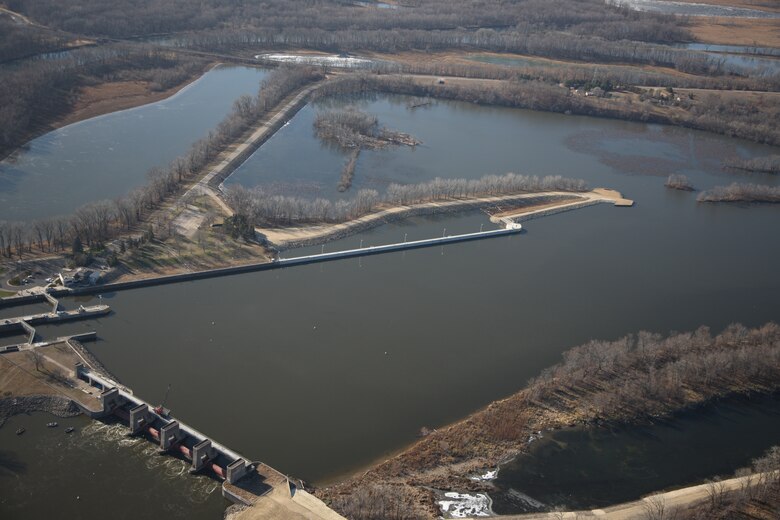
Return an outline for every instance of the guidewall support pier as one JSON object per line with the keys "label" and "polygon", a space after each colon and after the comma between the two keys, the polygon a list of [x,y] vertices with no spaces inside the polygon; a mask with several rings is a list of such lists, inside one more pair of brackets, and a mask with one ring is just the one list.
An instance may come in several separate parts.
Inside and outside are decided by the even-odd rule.
{"label": "guidewall support pier", "polygon": [[28,335],[27,345],[30,345],[34,343],[36,335],[36,329],[23,320],[19,322],[21,326]]}
{"label": "guidewall support pier", "polygon": [[179,423],[177,421],[173,421],[163,426],[160,430],[160,452],[163,453],[168,452],[177,443],[183,438]]}
{"label": "guidewall support pier", "polygon": [[246,460],[239,458],[227,466],[225,478],[228,483],[233,484],[249,473],[249,472],[252,467]]}
{"label": "guidewall support pier", "polygon": [[111,413],[121,407],[126,401],[121,395],[118,389],[115,387],[103,391],[99,396],[99,399],[102,405],[103,413],[107,414]]}
{"label": "guidewall support pier", "polygon": [[75,363],[73,376],[102,390],[99,399],[103,409],[89,414],[93,417],[112,414],[118,417],[130,427],[131,433],[148,432],[152,439],[158,440],[161,454],[175,450],[191,461],[191,473],[211,470],[217,478],[223,479],[222,494],[233,502],[263,509],[267,507],[277,508],[285,516],[274,516],[274,518],[308,518],[312,520],[345,520],[320,500],[300,488],[292,495],[289,483],[281,473],[259,462],[253,462],[223,445],[216,442],[190,426],[180,422],[134,395],[131,390],[120,385],[108,377],[100,374],[80,363]]}
{"label": "guidewall support pier", "polygon": [[59,310],[59,300],[57,300],[54,296],[47,292],[44,292],[44,298],[52,304],[52,313],[57,313]]}
{"label": "guidewall support pier", "polygon": [[217,454],[216,450],[213,448],[211,439],[206,439],[194,445],[191,452],[192,461],[191,462],[191,472],[194,473],[199,471],[205,468],[208,462],[216,458]]}
{"label": "guidewall support pier", "polygon": [[131,435],[137,435],[143,431],[144,427],[151,425],[152,420],[152,416],[149,409],[149,406],[145,404],[139,404],[139,405],[130,409],[129,414],[130,412],[129,424],[131,431]]}

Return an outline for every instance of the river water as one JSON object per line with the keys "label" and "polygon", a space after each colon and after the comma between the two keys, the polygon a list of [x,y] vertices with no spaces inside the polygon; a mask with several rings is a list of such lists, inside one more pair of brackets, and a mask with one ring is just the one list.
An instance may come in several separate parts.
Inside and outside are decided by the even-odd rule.
{"label": "river water", "polygon": [[749,467],[752,460],[762,455],[761,443],[769,447],[780,440],[776,429],[780,416],[780,398],[776,396],[751,401],[744,399],[706,406],[657,424],[637,427],[583,429],[575,428],[546,433],[542,439],[533,444],[529,453],[502,467],[495,484],[500,491],[492,494],[494,513],[507,514],[529,511],[528,502],[521,493],[545,504],[548,508],[589,509],[635,500],[646,494],[718,476],[727,478],[733,475],[735,468]]}
{"label": "river water", "polygon": [[[218,483],[206,477],[189,475],[187,464],[180,460],[157,455],[154,447],[142,439],[126,437],[126,429],[118,425],[107,425],[81,417],[63,419],[55,418],[60,427],[47,429],[46,424],[53,420],[51,415],[40,413],[12,417],[0,430],[0,518],[18,520],[52,518],[93,520],[108,515],[115,519],[153,518],[163,515],[167,518],[180,519],[201,518],[220,519],[227,503],[221,496]],[[23,435],[14,434],[19,427],[27,429]],[[71,435],[64,432],[67,427],[75,428]]]}
{"label": "river water", "polygon": [[235,99],[246,94],[255,95],[266,72],[261,69],[245,67],[218,67],[170,98],[154,103],[82,121],[48,133],[29,142],[22,151],[0,163],[0,220],[29,220],[69,214],[86,203],[119,197],[144,184],[147,180],[146,173],[152,167],[162,167],[188,150],[193,142],[207,135],[229,112]]}
{"label": "river water", "polygon": [[[672,173],[687,174],[702,188],[739,180],[734,174],[722,171],[721,161],[727,158],[772,154],[774,148],[686,129],[514,109],[481,106],[460,102],[440,101],[414,109],[408,107],[422,101],[408,96],[381,95],[370,99],[340,99],[305,107],[228,178],[224,185],[261,186],[268,191],[285,195],[333,198],[348,197],[360,188],[373,188],[382,192],[391,183],[418,183],[436,178],[478,178],[484,175],[511,172],[539,175],[555,174],[586,179],[594,185],[616,186],[616,181],[627,190],[645,189],[625,176],[650,175],[665,177]],[[317,112],[346,107],[351,106],[377,116],[380,126],[411,134],[423,143],[416,147],[392,147],[380,150],[366,150],[361,153],[350,193],[340,194],[337,187],[346,155],[323,143],[314,136],[313,122]],[[775,182],[770,176],[761,181]]]}
{"label": "river water", "polygon": [[[704,324],[718,330],[737,320],[749,326],[780,319],[780,245],[775,228],[780,214],[776,205],[696,205],[694,193],[670,191],[662,187],[666,174],[685,173],[699,189],[739,181],[778,184],[776,176],[725,173],[719,161],[733,155],[752,157],[777,152],[773,148],[685,129],[443,102],[409,111],[406,98],[382,97],[360,103],[386,126],[418,136],[425,143],[415,149],[401,148],[362,154],[354,187],[382,187],[391,181],[415,182],[439,176],[468,177],[511,171],[535,174],[558,173],[619,190],[637,202],[635,208],[594,207],[525,223],[526,232],[518,236],[102,295],[115,314],[103,319],[41,328],[43,337],[96,329],[101,339],[89,348],[119,379],[148,401],[160,401],[171,383],[168,405],[176,416],[253,460],[262,460],[287,473],[322,484],[412,443],[421,427],[438,427],[523,387],[528,379],[560,359],[561,351],[594,338],[613,339],[642,329],[654,331],[689,330]],[[343,156],[319,145],[311,133],[312,109],[305,109],[258,151],[230,182],[303,190],[303,194],[338,196],[335,188]],[[477,230],[490,225],[484,213],[409,219],[325,245],[326,250],[394,242]],[[768,439],[756,436],[741,439],[761,452]],[[710,424],[707,435],[720,435],[729,424]],[[777,415],[764,422],[770,432],[780,432]],[[690,454],[689,464],[698,465],[703,455]],[[283,256],[304,255],[305,251],[286,251]],[[691,430],[691,440],[703,430]]]}

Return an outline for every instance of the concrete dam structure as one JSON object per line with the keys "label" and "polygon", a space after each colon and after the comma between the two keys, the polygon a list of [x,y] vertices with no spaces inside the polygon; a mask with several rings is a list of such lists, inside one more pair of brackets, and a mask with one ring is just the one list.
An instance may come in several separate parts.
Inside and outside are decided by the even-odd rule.
{"label": "concrete dam structure", "polygon": [[267,465],[260,462],[254,462],[208,437],[194,428],[172,417],[169,411],[160,406],[156,407],[134,395],[131,390],[100,374],[81,363],[76,363],[73,374],[75,378],[101,391],[99,395],[100,410],[96,412],[81,408],[94,418],[114,416],[129,428],[129,435],[142,435],[159,446],[159,453],[182,457],[190,463],[190,473],[205,472],[222,481],[222,495],[229,500],[246,507],[239,513],[242,519],[251,520],[263,518],[275,518],[281,520],[345,520],[319,499],[292,483],[288,477]]}
{"label": "concrete dam structure", "polygon": [[179,453],[191,461],[191,472],[197,472],[207,470],[212,471],[214,475],[231,483],[235,483],[252,469],[253,465],[246,459],[235,452],[213,441],[200,432],[168,415],[167,411],[159,407],[155,407],[134,395],[130,391],[79,363],[74,370],[74,377],[102,391],[99,398],[103,408],[101,414],[105,416],[114,415],[130,427],[130,435],[147,434],[158,443],[161,453],[174,452]]}

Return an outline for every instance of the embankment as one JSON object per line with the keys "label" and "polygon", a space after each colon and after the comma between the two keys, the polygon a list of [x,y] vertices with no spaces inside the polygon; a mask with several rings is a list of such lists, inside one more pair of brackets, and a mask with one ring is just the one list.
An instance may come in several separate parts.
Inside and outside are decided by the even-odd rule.
{"label": "embankment", "polygon": [[[397,206],[387,207],[352,220],[340,223],[281,228],[258,228],[257,231],[267,239],[270,244],[279,249],[290,249],[320,244],[342,238],[387,223],[416,216],[467,211],[494,207],[499,204],[525,206],[548,205],[552,202],[559,202],[565,204],[577,199],[588,200],[593,192],[582,193],[568,192],[544,192],[540,193],[530,193],[437,201],[405,206]],[[605,202],[615,202],[612,200],[599,200],[593,196],[594,203]]]}
{"label": "embankment", "polygon": [[9,397],[0,399],[0,427],[2,427],[7,419],[12,416],[20,414],[26,414],[34,412],[46,412],[59,417],[73,417],[81,414],[83,410],[72,400],[63,396],[51,395],[38,395],[36,396],[27,396]]}

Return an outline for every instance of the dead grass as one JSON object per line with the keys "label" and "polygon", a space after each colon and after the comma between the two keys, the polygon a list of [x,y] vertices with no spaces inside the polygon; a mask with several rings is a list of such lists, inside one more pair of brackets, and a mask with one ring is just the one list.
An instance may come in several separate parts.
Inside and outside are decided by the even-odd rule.
{"label": "dead grass", "polygon": [[780,47],[780,19],[737,18],[715,17],[691,17],[690,29],[698,41],[705,43],[770,47]]}
{"label": "dead grass", "polygon": [[163,241],[153,240],[125,254],[121,259],[120,276],[114,281],[125,281],[225,267],[266,261],[270,261],[265,248],[258,244],[240,242],[224,235],[219,231],[208,229],[199,229],[191,239],[180,235]]}
{"label": "dead grass", "polygon": [[172,88],[162,91],[152,91],[150,82],[138,81],[130,81],[110,82],[92,86],[83,87],[78,91],[76,100],[69,113],[49,126],[48,130],[57,128],[94,117],[159,101],[170,97],[200,77],[204,71],[199,71],[182,83]]}
{"label": "dead grass", "polygon": [[41,364],[37,369],[32,354],[28,351],[10,353],[0,356],[0,397],[6,398],[11,397],[54,395],[63,396],[81,403],[90,408],[98,408],[98,402],[96,397],[87,393],[89,389],[87,385],[78,381],[70,380],[70,374],[63,366],[70,370],[80,359],[68,346],[63,344],[37,348],[42,360]]}

